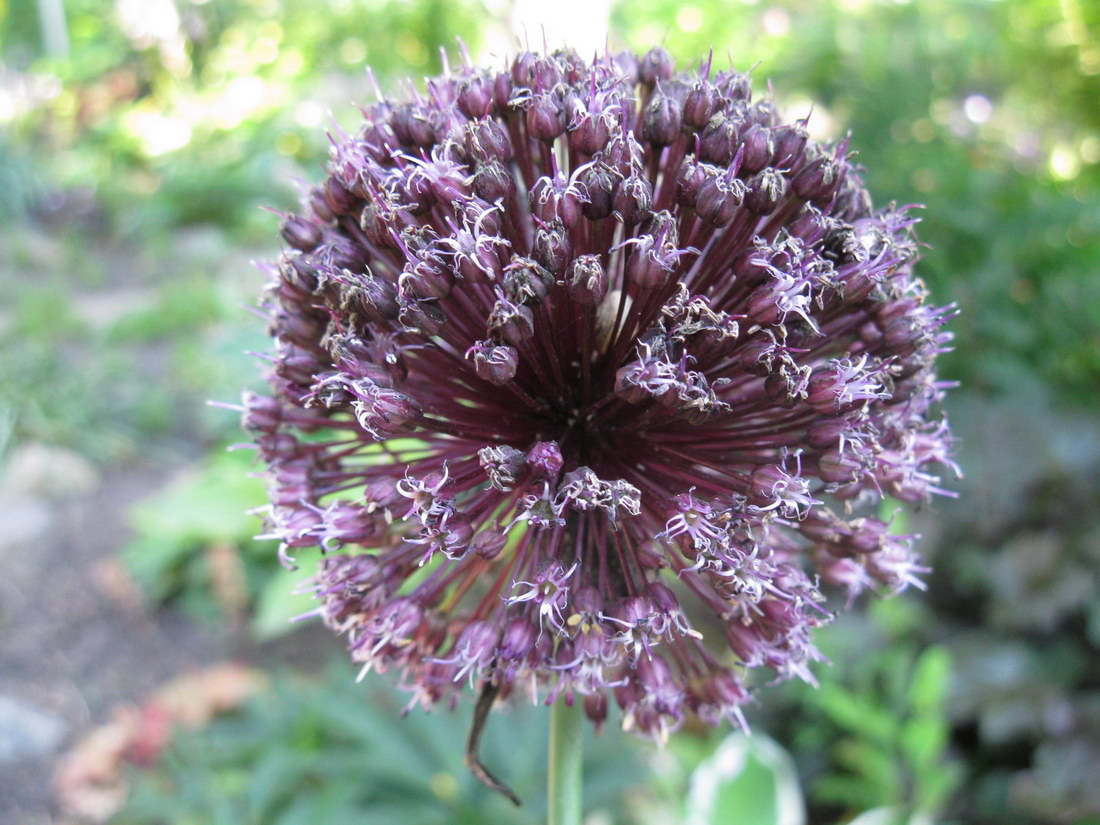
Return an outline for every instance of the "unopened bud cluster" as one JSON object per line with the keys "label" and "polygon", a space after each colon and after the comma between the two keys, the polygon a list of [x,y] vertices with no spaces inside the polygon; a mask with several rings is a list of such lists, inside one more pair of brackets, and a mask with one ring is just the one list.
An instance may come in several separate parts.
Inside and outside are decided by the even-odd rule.
{"label": "unopened bud cluster", "polygon": [[503,72],[464,67],[428,81],[426,92],[367,106],[359,133],[334,139],[327,179],[282,226],[288,249],[273,271],[266,302],[275,341],[270,396],[248,395],[243,418],[268,467],[270,529],[289,561],[310,547],[320,553],[316,590],[324,622],[347,638],[352,658],[365,669],[396,670],[417,703],[452,701],[467,684],[582,704],[597,727],[617,702],[626,724],[661,739],[691,711],[707,721],[740,720],[750,671],[812,680],[813,628],[828,620],[822,588],[899,590],[920,582],[911,536],[897,535],[874,513],[883,496],[918,504],[941,492],[937,467],[951,468],[947,423],[929,412],[944,393],[933,363],[950,338],[939,329],[952,310],[932,306],[912,270],[917,250],[911,214],[892,206],[875,211],[843,143],[823,146],[808,138],[804,121],[784,123],[770,99],[754,99],[747,75],[701,68],[678,74],[665,51],[582,60],[575,53],[519,54]]}

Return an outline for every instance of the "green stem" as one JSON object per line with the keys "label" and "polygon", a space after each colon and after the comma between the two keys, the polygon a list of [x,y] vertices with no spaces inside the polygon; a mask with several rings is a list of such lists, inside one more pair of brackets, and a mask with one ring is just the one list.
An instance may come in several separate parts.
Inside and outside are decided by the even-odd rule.
{"label": "green stem", "polygon": [[563,698],[559,698],[551,707],[548,777],[548,825],[581,825],[583,808],[582,801],[583,723],[584,719],[582,703],[578,702],[572,707],[567,706]]}

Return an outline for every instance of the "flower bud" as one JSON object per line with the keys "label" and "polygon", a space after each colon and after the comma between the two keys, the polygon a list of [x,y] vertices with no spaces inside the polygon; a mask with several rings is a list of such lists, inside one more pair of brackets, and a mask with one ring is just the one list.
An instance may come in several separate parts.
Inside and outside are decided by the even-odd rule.
{"label": "flower bud", "polygon": [[534,332],[534,320],[532,312],[527,306],[515,303],[501,296],[496,303],[489,317],[488,322],[490,329],[496,332],[504,340],[514,345],[519,345],[533,336]]}
{"label": "flower bud", "polygon": [[614,209],[624,223],[629,225],[640,222],[651,214],[652,188],[648,180],[640,176],[630,176],[620,183],[616,189],[613,198]]}
{"label": "flower bud", "polygon": [[695,208],[697,201],[700,187],[708,178],[711,169],[715,175],[719,174],[718,170],[698,162],[694,156],[688,156],[682,162],[677,175],[677,200],[682,205]]}
{"label": "flower bud", "polygon": [[786,181],[783,175],[773,168],[766,168],[748,181],[744,203],[746,207],[754,213],[762,216],[772,214],[786,193]]}
{"label": "flower bud", "polygon": [[722,113],[713,117],[706,125],[700,138],[699,151],[699,156],[705,161],[722,167],[727,166],[733,161],[738,144],[738,138],[742,123],[741,119]]}
{"label": "flower bud", "polygon": [[584,216],[590,220],[602,220],[611,214],[613,207],[612,197],[615,189],[615,182],[610,171],[601,164],[592,164],[578,175],[578,186],[584,194],[586,199],[581,205],[581,210]]}
{"label": "flower bud", "polygon": [[719,175],[709,176],[700,187],[696,207],[698,214],[713,226],[720,227],[728,225],[743,201],[746,193],[745,186],[739,179]]}
{"label": "flower bud", "polygon": [[513,152],[511,142],[506,130],[498,121],[490,118],[474,121],[467,125],[464,138],[466,149],[472,159],[476,161],[479,165],[493,161],[506,162],[511,159]]}
{"label": "flower bud", "polygon": [[337,215],[345,215],[353,213],[358,203],[358,199],[336,176],[328,178],[323,188],[325,198],[331,211]]}
{"label": "flower bud", "polygon": [[532,446],[527,455],[527,464],[535,478],[555,479],[563,466],[563,459],[558,442],[550,441],[548,442],[539,442]]}
{"label": "flower bud", "polygon": [[550,93],[538,94],[531,101],[527,109],[526,118],[528,132],[536,139],[547,142],[553,141],[566,131],[566,118],[564,104],[560,92],[555,91]]}
{"label": "flower bud", "polygon": [[515,180],[512,174],[501,162],[494,160],[480,166],[474,176],[474,190],[480,198],[491,203],[499,201],[507,202],[515,192],[516,188]]}
{"label": "flower bud", "polygon": [[682,123],[682,111],[679,103],[661,92],[657,91],[650,102],[645,113],[642,132],[645,139],[655,146],[666,146],[672,144],[680,135]]}
{"label": "flower bud", "polygon": [[309,220],[298,216],[290,215],[284,222],[282,228],[282,236],[291,246],[304,252],[311,252],[319,246],[323,238],[321,230],[316,224]]}
{"label": "flower bud", "polygon": [[472,120],[485,117],[490,114],[494,106],[493,93],[493,83],[487,74],[476,74],[465,79],[460,83],[456,100],[457,105],[461,112]]}
{"label": "flower bud", "polygon": [[608,279],[599,255],[584,255],[573,260],[568,267],[565,277],[567,290],[571,298],[578,303],[587,306],[595,306],[602,301],[608,290]]}
{"label": "flower bud", "polygon": [[503,286],[505,294],[510,301],[528,306],[540,304],[546,297],[554,282],[554,276],[533,259],[514,256],[504,271]]}
{"label": "flower bud", "polygon": [[518,367],[518,355],[512,347],[504,345],[495,345],[490,342],[480,342],[467,351],[466,358],[473,360],[476,374],[481,378],[494,384],[504,384],[514,378]]}
{"label": "flower bud", "polygon": [[639,60],[639,78],[642,83],[648,86],[653,86],[657,81],[671,78],[674,65],[674,61],[667,51],[658,47],[653,47]]}
{"label": "flower bud", "polygon": [[771,139],[767,130],[758,124],[753,124],[741,135],[740,144],[742,148],[740,171],[741,175],[752,175],[766,168],[771,161],[773,150]]}
{"label": "flower bud", "polygon": [[842,484],[858,481],[863,466],[853,457],[845,454],[836,448],[832,448],[823,453],[818,460],[819,478],[829,483],[838,483]]}
{"label": "flower bud", "polygon": [[707,80],[700,79],[694,84],[685,97],[683,105],[683,121],[686,125],[695,129],[703,129],[719,109],[722,101],[720,92]]}
{"label": "flower bud", "polygon": [[534,257],[551,275],[560,275],[572,257],[572,244],[568,233],[560,222],[556,221],[536,231],[533,247]]}
{"label": "flower bud", "polygon": [[821,157],[811,162],[807,163],[797,175],[792,179],[792,187],[797,195],[804,200],[815,203],[827,203],[838,188],[841,178],[841,170],[838,164],[832,159],[828,157]]}

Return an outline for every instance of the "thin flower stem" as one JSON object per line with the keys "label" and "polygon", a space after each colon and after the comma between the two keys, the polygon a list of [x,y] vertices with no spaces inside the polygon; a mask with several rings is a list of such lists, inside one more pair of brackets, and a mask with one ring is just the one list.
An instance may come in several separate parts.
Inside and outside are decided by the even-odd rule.
{"label": "thin flower stem", "polygon": [[577,702],[571,707],[562,699],[558,699],[551,707],[548,776],[548,825],[581,825],[582,817],[583,707]]}

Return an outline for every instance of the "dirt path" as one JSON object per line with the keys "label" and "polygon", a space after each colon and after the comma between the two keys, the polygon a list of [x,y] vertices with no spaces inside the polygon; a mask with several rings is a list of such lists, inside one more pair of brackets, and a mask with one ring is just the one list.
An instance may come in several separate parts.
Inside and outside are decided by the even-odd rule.
{"label": "dirt path", "polygon": [[232,638],[216,638],[217,630],[170,612],[149,612],[113,555],[127,537],[126,514],[133,503],[159,485],[163,474],[148,468],[133,468],[106,475],[88,491],[49,498],[36,489],[7,489],[0,500],[0,529],[13,540],[0,542],[0,770],[0,823],[26,825],[54,822],[50,810],[50,785],[57,753],[93,724],[101,722],[115,704],[135,700],[172,675],[224,657],[238,646]]}

